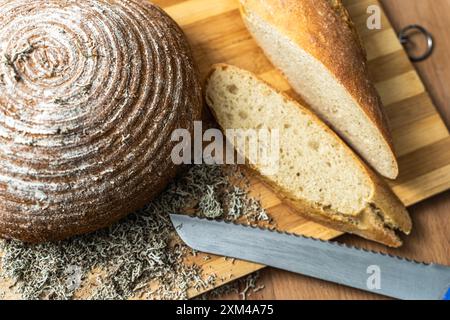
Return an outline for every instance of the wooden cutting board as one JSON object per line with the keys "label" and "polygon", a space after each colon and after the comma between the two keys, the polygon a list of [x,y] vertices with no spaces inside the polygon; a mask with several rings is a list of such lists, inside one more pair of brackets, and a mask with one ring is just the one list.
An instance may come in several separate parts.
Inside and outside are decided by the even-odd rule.
{"label": "wooden cutting board", "polygon": [[[399,158],[401,176],[394,182],[389,182],[395,192],[405,204],[409,206],[450,188],[450,134],[432,102],[412,64],[411,64],[390,23],[383,12],[381,30],[369,30],[366,26],[368,5],[380,5],[376,0],[343,0],[366,46],[371,73],[384,103],[386,113],[390,121],[396,150]],[[290,87],[277,70],[270,64],[244,27],[239,14],[237,0],[156,0],[155,2],[168,12],[182,27],[190,42],[203,78],[207,73],[211,65],[215,63],[226,62],[254,72],[276,87],[295,97]],[[342,234],[310,222],[291,212],[274,193],[254,177],[252,181],[251,191],[253,195],[259,198],[264,206],[275,220],[279,229],[324,239],[332,239]],[[260,269],[265,266],[239,261],[232,262],[221,257],[213,257],[206,262],[200,255],[195,262],[203,267],[206,274],[215,274],[217,278],[216,287]],[[190,296],[197,296],[200,292],[191,290]]]}

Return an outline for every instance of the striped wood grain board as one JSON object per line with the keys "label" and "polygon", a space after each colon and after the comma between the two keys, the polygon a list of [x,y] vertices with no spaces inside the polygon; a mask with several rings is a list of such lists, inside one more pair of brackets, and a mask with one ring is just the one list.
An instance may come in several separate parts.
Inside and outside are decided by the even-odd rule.
{"label": "striped wood grain board", "polygon": [[[399,158],[401,176],[395,181],[389,182],[396,194],[409,206],[450,188],[450,137],[449,132],[431,100],[413,66],[410,62],[385,14],[382,14],[382,30],[370,30],[366,27],[367,7],[373,4],[380,5],[376,0],[343,0],[347,7],[366,46],[371,73],[384,103],[386,112],[390,121],[396,150]],[[276,87],[296,97],[279,72],[270,64],[244,27],[239,14],[237,0],[156,0],[155,2],[168,12],[183,28],[191,44],[203,78],[212,64],[222,62],[230,63],[254,72]],[[253,177],[251,190],[275,220],[279,229],[326,239],[331,239],[342,234],[306,220],[291,212],[272,191]],[[232,262],[220,257],[213,257],[206,262],[201,256],[194,261],[202,266],[206,274],[217,274],[217,286],[238,278],[262,268],[264,266],[240,261]],[[200,292],[192,290],[190,296],[197,296]]]}

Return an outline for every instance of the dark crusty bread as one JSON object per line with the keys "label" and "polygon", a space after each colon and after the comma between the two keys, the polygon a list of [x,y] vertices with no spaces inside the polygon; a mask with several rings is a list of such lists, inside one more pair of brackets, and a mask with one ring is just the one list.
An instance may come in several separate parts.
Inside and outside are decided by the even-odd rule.
{"label": "dark crusty bread", "polygon": [[[383,180],[369,169],[338,136],[310,111],[288,97],[278,92],[251,73],[232,66],[222,64],[214,66],[206,84],[206,100],[218,123],[227,135],[227,129],[266,129],[272,132],[278,130],[280,155],[278,163],[274,163],[278,169],[270,173],[264,168],[264,163],[254,163],[250,165],[294,210],[308,218],[335,229],[356,234],[369,239],[395,247],[400,246],[401,242],[394,230],[400,230],[408,234],[411,230],[412,224],[408,213],[404,206]],[[247,145],[241,145],[232,137],[228,136],[229,140],[245,158],[249,159],[249,149]],[[259,136],[256,147],[267,146],[268,142]]]}
{"label": "dark crusty bread", "polygon": [[197,73],[189,47],[181,30],[173,20],[159,8],[144,0],[95,0],[73,1],[45,0],[12,0],[0,2],[0,55],[5,61],[0,66],[0,236],[31,242],[57,240],[105,227],[143,206],[162,190],[178,171],[170,157],[174,143],[170,142],[171,132],[177,128],[193,129],[193,121],[201,118],[202,95]]}
{"label": "dark crusty bread", "polygon": [[240,0],[243,19],[250,32],[269,58],[285,75],[293,88],[323,120],[329,124],[344,140],[376,170],[385,177],[393,179],[398,176],[398,164],[394,153],[386,119],[383,114],[381,100],[369,78],[365,50],[347,11],[339,0]]}

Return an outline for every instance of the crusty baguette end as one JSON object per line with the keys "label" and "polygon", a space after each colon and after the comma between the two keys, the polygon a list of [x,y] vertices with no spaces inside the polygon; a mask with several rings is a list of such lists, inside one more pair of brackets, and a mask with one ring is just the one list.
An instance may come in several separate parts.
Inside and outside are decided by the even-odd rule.
{"label": "crusty baguette end", "polygon": [[399,170],[386,117],[384,116],[382,102],[369,76],[365,50],[347,11],[340,0],[240,0],[243,20],[258,44],[276,67],[282,71],[293,88],[323,120],[349,144],[365,161],[386,178],[394,179],[398,176]]}

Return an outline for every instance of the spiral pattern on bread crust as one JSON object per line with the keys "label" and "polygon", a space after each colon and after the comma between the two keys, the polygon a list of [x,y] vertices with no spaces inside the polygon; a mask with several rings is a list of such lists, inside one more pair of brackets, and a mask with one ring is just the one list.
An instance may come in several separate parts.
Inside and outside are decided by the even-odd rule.
{"label": "spiral pattern on bread crust", "polygon": [[0,236],[31,242],[57,240],[105,227],[143,206],[161,191],[178,171],[170,156],[174,144],[170,140],[173,129],[182,128],[193,130],[193,121],[201,118],[201,90],[190,49],[182,32],[175,22],[160,9],[144,0],[0,0],[0,93]]}

